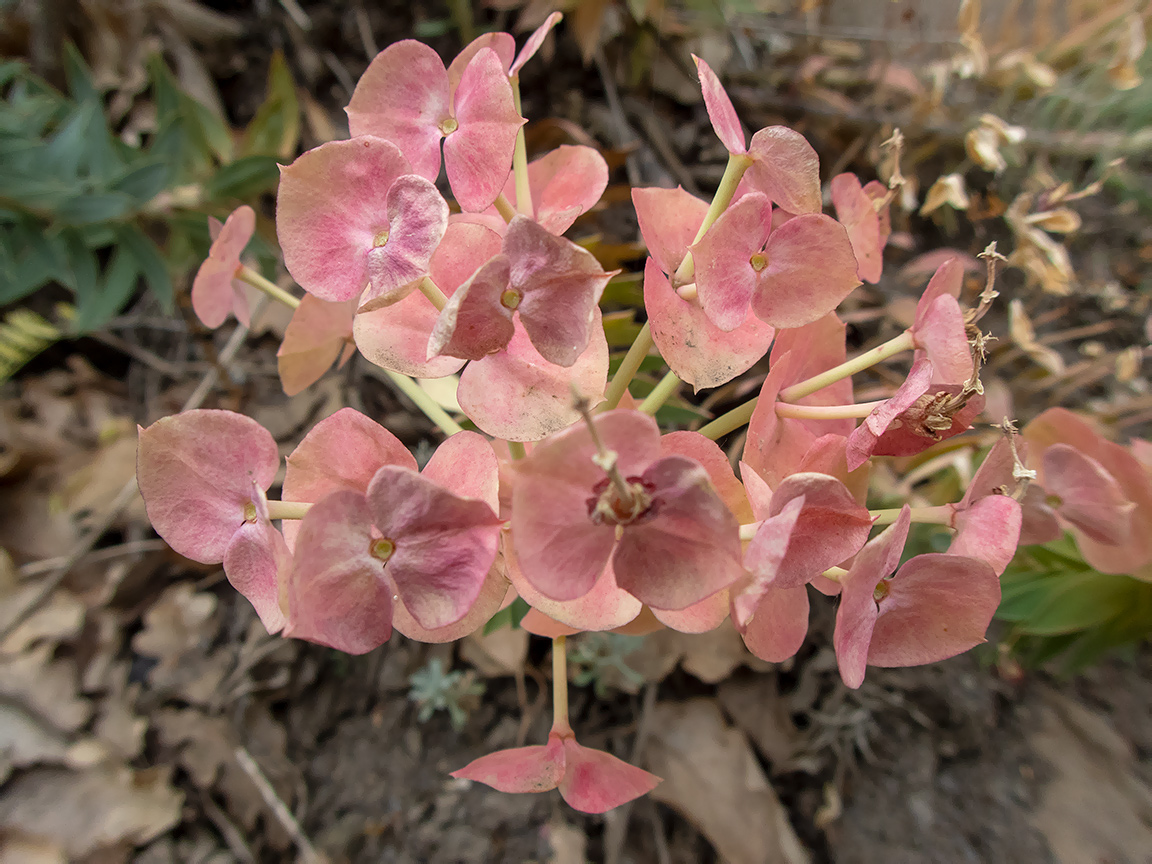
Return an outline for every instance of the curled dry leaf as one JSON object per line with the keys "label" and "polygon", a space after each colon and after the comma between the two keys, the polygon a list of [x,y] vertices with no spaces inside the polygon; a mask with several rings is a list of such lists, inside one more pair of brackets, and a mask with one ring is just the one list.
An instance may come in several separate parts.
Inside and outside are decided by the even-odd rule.
{"label": "curled dry leaf", "polygon": [[727,864],[761,864],[768,861],[789,864],[807,864],[809,858],[788,821],[787,813],[760,768],[742,731],[727,725],[713,700],[700,699],[682,703],[659,703],[652,717],[652,735],[647,750],[648,768],[665,780],[650,793],[656,799],[674,808],[702,832]]}
{"label": "curled dry leaf", "polygon": [[949,206],[957,210],[964,211],[969,207],[970,201],[962,174],[954,173],[937,178],[927,192],[924,203],[920,210],[920,215],[926,216],[945,205]]}
{"label": "curled dry leaf", "polygon": [[73,861],[115,844],[143,845],[176,825],[180,820],[183,795],[170,786],[168,768],[157,768],[135,771],[123,766],[103,765],[76,772],[62,768],[40,768],[21,775],[9,783],[0,797],[0,828],[57,843]]}
{"label": "curled dry leaf", "polygon": [[71,658],[51,659],[55,646],[43,644],[20,655],[0,659],[0,697],[24,706],[50,723],[63,733],[77,730],[90,718],[92,707],[89,701],[79,697],[75,664]]}

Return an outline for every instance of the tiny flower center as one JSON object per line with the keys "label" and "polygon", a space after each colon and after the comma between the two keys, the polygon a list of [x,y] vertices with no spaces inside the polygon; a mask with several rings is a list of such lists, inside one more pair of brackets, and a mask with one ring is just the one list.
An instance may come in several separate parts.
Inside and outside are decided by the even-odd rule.
{"label": "tiny flower center", "polygon": [[503,307],[510,310],[514,310],[518,308],[522,299],[522,291],[510,288],[503,291],[500,297],[500,302]]}
{"label": "tiny flower center", "polygon": [[1048,494],[1045,499],[1045,504],[1053,509],[1058,509],[1062,506],[1063,502],[1062,498],[1060,496],[1053,494]]}
{"label": "tiny flower center", "polygon": [[447,117],[439,123],[438,128],[442,135],[446,136],[454,132],[458,129],[458,123],[454,117]]}
{"label": "tiny flower center", "polygon": [[257,508],[254,502],[250,501],[244,505],[244,521],[247,523],[256,523],[258,516]]}
{"label": "tiny flower center", "polygon": [[878,582],[874,590],[873,597],[874,601],[878,603],[885,599],[888,595],[890,591],[890,587],[887,580],[883,580]]}
{"label": "tiny flower center", "polygon": [[599,482],[592,490],[597,495],[587,500],[589,518],[595,524],[609,524],[621,527],[651,518],[657,511],[659,502],[654,499],[652,493],[655,489],[639,477],[633,476],[625,480],[629,493],[627,497],[622,496],[618,488],[608,477]]}
{"label": "tiny flower center", "polygon": [[757,252],[750,257],[749,262],[754,271],[759,272],[763,271],[769,263],[767,255],[761,252]]}
{"label": "tiny flower center", "polygon": [[371,556],[386,562],[392,556],[395,551],[395,545],[394,541],[388,538],[379,538],[372,541],[370,545],[369,552]]}
{"label": "tiny flower center", "polygon": [[382,247],[387,244],[389,237],[389,231],[387,228],[378,232],[373,239],[373,247],[376,248]]}

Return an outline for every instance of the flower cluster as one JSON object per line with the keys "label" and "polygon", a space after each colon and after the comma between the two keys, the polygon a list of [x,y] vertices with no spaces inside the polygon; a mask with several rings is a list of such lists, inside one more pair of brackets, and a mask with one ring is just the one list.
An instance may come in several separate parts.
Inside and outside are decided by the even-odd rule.
{"label": "flower cluster", "polygon": [[[519,73],[560,18],[553,14],[518,53],[508,33],[482,35],[446,67],[429,47],[410,40],[389,46],[369,65],[348,106],[352,138],[320,145],[282,169],[275,226],[287,270],[307,294],[298,302],[239,264],[255,219],[240,210],[223,226],[194,286],[195,309],[210,327],[248,308],[236,278],[297,306],[279,354],[285,389],[296,393],[354,347],[420,400],[411,378],[456,377],[456,403],[481,433],[466,430],[436,406],[417,401],[448,435],[422,470],[398,439],[367,416],[347,408],[318,423],[288,457],[281,501],[265,495],[280,470],[276,442],[256,421],[227,411],[200,410],[162,419],[140,433],[138,481],[155,529],[180,553],[203,563],[222,563],[230,582],[251,602],[268,630],[358,654],[400,633],[436,643],[469,634],[518,596],[531,606],[521,626],[554,640],[554,725],[547,744],[490,754],[456,773],[508,792],[558,790],[576,809],[600,813],[650,790],[658,778],[577,742],[568,721],[564,638],[579,631],[711,630],[730,618],[753,654],[774,662],[793,656],[806,637],[811,588],[839,598],[834,645],[844,682],[858,688],[868,667],[930,663],[978,645],[1000,599],[999,577],[1016,547],[1027,480],[1011,438],[996,447],[961,501],[928,512],[866,508],[872,458],[913,455],[969,428],[982,407],[980,316],[993,295],[992,280],[975,310],[960,306],[962,268],[952,260],[942,265],[921,298],[913,324],[893,340],[850,361],[837,305],[862,282],[879,280],[895,188],[841,174],[830,182],[837,219],[823,213],[817,154],[800,134],[780,126],[758,130],[747,144],[732,103],[711,68],[697,60],[705,106],[730,162],[711,203],[677,189],[633,189],[632,199],[649,256],[642,275],[646,323],[611,381],[599,300],[614,274],[563,234],[602,197],[609,167],[589,146],[564,146],[528,163],[519,109]],[[1121,530],[1136,498],[1107,447],[1052,440],[1042,454],[1044,489],[1062,498],[1052,517],[1096,543],[1147,544],[1148,532]],[[675,387],[718,388],[768,356],[768,371],[756,399],[696,431],[662,431],[653,416]],[[855,404],[851,375],[903,352],[912,352],[911,371],[890,399]],[[956,530],[949,551],[900,560],[912,521],[944,523]],[[626,389],[641,361],[656,349],[671,371],[638,407]],[[714,439],[748,425],[737,473]],[[458,213],[435,185],[443,167]]]}

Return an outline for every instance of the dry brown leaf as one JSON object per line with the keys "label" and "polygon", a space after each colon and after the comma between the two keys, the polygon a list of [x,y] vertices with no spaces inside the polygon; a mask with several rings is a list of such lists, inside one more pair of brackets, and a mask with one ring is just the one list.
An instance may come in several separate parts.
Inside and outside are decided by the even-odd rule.
{"label": "dry brown leaf", "polygon": [[12,835],[6,835],[0,839],[0,864],[67,864],[67,855],[62,846],[49,841]]}
{"label": "dry brown leaf", "polygon": [[1032,360],[1055,376],[1063,375],[1066,366],[1059,353],[1053,349],[1038,342],[1033,326],[1027,315],[1022,302],[1018,298],[1011,300],[1009,307],[1009,330],[1013,343],[1027,354]]}
{"label": "dry brown leaf", "polygon": [[1109,77],[1116,88],[1122,90],[1133,89],[1141,84],[1143,79],[1137,70],[1137,64],[1147,48],[1147,40],[1143,22],[1138,14],[1130,13],[1125,21],[1123,33],[1117,43],[1115,56],[1108,69]]}
{"label": "dry brown leaf", "polygon": [[513,675],[523,671],[528,648],[529,634],[523,629],[505,627],[483,636],[479,632],[468,635],[461,643],[460,654],[462,659],[474,667],[482,677],[497,677]]}
{"label": "dry brown leaf", "polygon": [[773,675],[758,676],[728,680],[721,684],[717,695],[722,708],[746,734],[761,753],[771,762],[774,774],[789,770],[793,757],[801,751],[805,737],[792,721],[789,704],[779,695],[777,678]]}
{"label": "dry brown leaf", "polygon": [[681,703],[659,703],[654,710],[651,727],[653,731],[646,750],[648,769],[664,779],[651,793],[652,797],[676,809],[710,841],[726,864],[807,864],[809,857],[789,823],[787,813],[760,768],[742,731],[726,724],[713,700],[700,699]]}
{"label": "dry brown leaf", "polygon": [[544,828],[551,853],[547,864],[586,864],[587,837],[581,829],[564,821],[560,817],[556,817]]}
{"label": "dry brown leaf", "polygon": [[102,761],[107,755],[106,751],[95,742],[85,739],[73,744],[62,734],[28,712],[15,705],[0,702],[0,785],[7,780],[12,770],[40,764],[66,765],[73,768],[84,767]]}
{"label": "dry brown leaf", "polygon": [[1082,220],[1078,213],[1068,208],[1059,208],[1051,210],[1030,214],[1024,218],[1025,223],[1033,225],[1046,231],[1057,233],[1071,233],[1081,228]]}
{"label": "dry brown leaf", "polygon": [[[59,490],[59,502],[64,511],[75,518],[83,514],[91,514],[101,518],[109,504],[119,495],[125,484],[135,476],[137,431],[134,423],[126,421],[104,431],[102,443],[96,451],[79,454],[81,466],[64,477]],[[129,520],[144,521],[146,517],[142,499],[137,495],[127,511]]]}
{"label": "dry brown leaf", "polygon": [[148,728],[148,720],[135,714],[130,706],[128,694],[106,696],[101,702],[96,723],[93,731],[100,740],[106,743],[115,754],[125,761],[133,759],[143,751],[145,734]]}
{"label": "dry brown leaf", "polygon": [[[35,643],[44,640],[54,644],[73,639],[79,635],[84,623],[86,611],[84,604],[69,591],[59,590],[53,594],[45,605],[33,612],[10,633],[0,646],[0,654],[19,654]],[[38,585],[31,584],[27,587],[38,589]],[[2,600],[7,603],[7,596]]]}
{"label": "dry brown leaf", "polygon": [[932,185],[926,194],[924,202],[920,209],[920,215],[928,215],[941,207],[946,205],[960,211],[966,211],[970,204],[970,200],[965,185],[963,175],[954,173],[939,177]]}
{"label": "dry brown leaf", "polygon": [[1029,739],[1038,754],[1051,763],[1056,777],[1043,788],[1040,803],[1030,821],[1045,837],[1059,864],[1108,861],[1112,864],[1147,864],[1152,846],[1152,791],[1138,777],[1133,746],[1113,729],[1106,718],[1052,690],[1046,694],[1047,706]]}
{"label": "dry brown leaf", "polygon": [[210,717],[195,709],[163,709],[153,714],[153,721],[163,747],[179,751],[178,762],[189,774],[194,783],[201,789],[207,791],[211,790],[223,766],[232,760],[232,753],[238,742],[230,722],[223,717]]}
{"label": "dry brown leaf", "polygon": [[92,707],[89,701],[77,695],[78,683],[74,660],[70,658],[50,659],[55,646],[42,644],[20,655],[0,658],[0,695],[17,703],[43,718],[64,733],[78,730],[91,716]]}
{"label": "dry brown leaf", "polygon": [[144,615],[144,629],[132,638],[132,647],[137,653],[156,658],[160,661],[160,666],[174,666],[184,653],[200,646],[209,622],[216,612],[217,600],[215,595],[206,592],[196,593],[192,582],[182,582],[168,588]]}
{"label": "dry brown leaf", "polygon": [[180,819],[183,795],[170,787],[168,769],[153,768],[135,772],[126,767],[100,766],[80,771],[57,768],[36,768],[10,781],[0,796],[0,828],[59,844],[73,860],[117,843],[144,844],[177,824]]}
{"label": "dry brown leaf", "polygon": [[704,683],[713,684],[724,680],[741,665],[748,665],[756,669],[765,670],[771,667],[750,653],[729,619],[725,619],[718,628],[699,634],[677,634],[683,646],[682,668]]}

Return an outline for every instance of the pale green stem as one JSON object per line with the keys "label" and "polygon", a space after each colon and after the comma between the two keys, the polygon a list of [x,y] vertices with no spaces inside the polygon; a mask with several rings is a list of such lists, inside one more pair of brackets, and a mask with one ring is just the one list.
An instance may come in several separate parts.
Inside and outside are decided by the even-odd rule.
{"label": "pale green stem", "polygon": [[501,192],[494,201],[494,205],[502,218],[507,222],[511,222],[514,217],[518,214],[516,208],[509,202],[505,196]]}
{"label": "pale green stem", "polygon": [[[513,157],[513,168],[517,201],[517,210],[522,214],[530,218],[534,218],[534,211],[529,182],[524,124],[517,129]],[[513,93],[515,110],[522,118],[521,98],[518,74],[510,78]]]}
{"label": "pale green stem", "polygon": [[553,639],[552,656],[553,686],[553,718],[552,731],[564,735],[572,732],[569,722],[568,711],[568,704],[566,646],[566,636],[559,636]]}
{"label": "pale green stem", "polygon": [[669,371],[664,377],[640,404],[638,410],[653,416],[677,390],[683,382],[674,372]]}
{"label": "pale green stem", "polygon": [[833,566],[824,571],[822,575],[826,578],[837,583],[842,582],[844,576],[846,576],[849,571],[844,568]]}
{"label": "pale green stem", "polygon": [[313,505],[307,502],[297,502],[273,500],[268,500],[267,504],[270,520],[296,520],[303,519],[305,515]]}
{"label": "pale green stem", "polygon": [[610,410],[616,408],[644,359],[654,345],[649,324],[645,323],[639,332],[612,380],[609,384],[605,394],[605,402],[603,410]]}
{"label": "pale green stem", "polygon": [[705,437],[715,440],[735,430],[749,422],[758,402],[758,396],[724,414],[705,425],[698,430]]}
{"label": "pale green stem", "polygon": [[447,302],[446,296],[430,277],[426,276],[421,278],[418,286],[420,290],[438,311],[443,309]]}
{"label": "pale green stem", "polygon": [[[951,526],[955,513],[954,506],[946,504],[938,506],[914,507],[910,508],[911,518],[912,523],[933,524]],[[869,510],[874,525],[885,525],[892,524],[899,517],[902,508]]]}
{"label": "pale green stem", "polygon": [[779,393],[779,402],[794,402],[834,383],[866,369],[902,352],[915,347],[911,331],[905,331],[896,337],[850,360],[811,378],[786,388]]}
{"label": "pale green stem", "polygon": [[300,304],[300,300],[246,265],[242,265],[235,273],[235,277],[258,289],[271,298],[293,309],[297,308]]}
{"label": "pale green stem", "polygon": [[827,420],[861,418],[866,417],[877,407],[884,404],[885,399],[871,402],[842,405],[821,406],[805,405],[777,402],[775,408],[777,415],[781,417],[800,419]]}
{"label": "pale green stem", "polygon": [[[707,231],[730,203],[738,185],[747,169],[753,164],[754,160],[745,154],[730,154],[724,173],[710,206],[693,242],[699,242]],[[673,285],[677,286],[691,282],[694,276],[694,264],[691,252],[688,252],[673,277]]]}
{"label": "pale green stem", "polygon": [[385,369],[385,373],[396,385],[444,434],[450,436],[464,430],[462,426],[455,420],[425,391],[418,384],[414,379],[405,375]]}
{"label": "pale green stem", "polygon": [[526,457],[526,449],[524,443],[516,441],[509,441],[507,442],[511,456],[513,460],[519,460]]}

